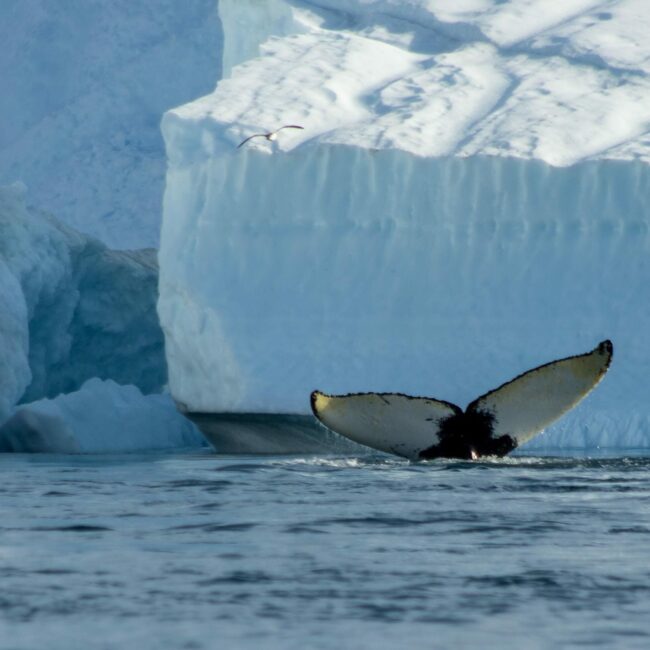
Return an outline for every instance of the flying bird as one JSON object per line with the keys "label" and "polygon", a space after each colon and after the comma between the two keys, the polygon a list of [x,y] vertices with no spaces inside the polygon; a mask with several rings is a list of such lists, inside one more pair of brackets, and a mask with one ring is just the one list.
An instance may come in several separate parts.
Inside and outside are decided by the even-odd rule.
{"label": "flying bird", "polygon": [[304,129],[304,127],[296,125],[284,125],[276,130],[268,133],[262,133],[254,134],[250,136],[240,143],[237,148],[241,147],[249,141],[254,138],[259,137],[263,137],[272,142],[277,139],[277,134],[283,129],[291,128],[294,129]]}

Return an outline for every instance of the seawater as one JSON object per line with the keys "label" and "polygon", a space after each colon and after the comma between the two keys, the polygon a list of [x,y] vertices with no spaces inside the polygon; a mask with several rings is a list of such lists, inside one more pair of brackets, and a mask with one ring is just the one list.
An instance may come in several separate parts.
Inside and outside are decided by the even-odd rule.
{"label": "seawater", "polygon": [[241,648],[305,649],[490,647],[495,648],[650,648],[650,458],[633,455],[606,458],[516,457],[478,462],[437,461],[417,464],[386,457],[221,457],[209,453],[109,457],[1,455],[0,460],[0,645],[3,650],[98,648],[168,649]]}

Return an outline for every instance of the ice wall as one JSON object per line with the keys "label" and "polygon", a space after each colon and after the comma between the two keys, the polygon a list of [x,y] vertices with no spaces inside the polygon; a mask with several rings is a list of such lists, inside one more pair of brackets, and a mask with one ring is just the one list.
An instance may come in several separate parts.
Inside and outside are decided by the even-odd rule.
{"label": "ice wall", "polygon": [[[159,313],[165,332],[172,393],[192,411],[309,413],[308,392],[397,391],[438,397],[461,405],[536,364],[588,350],[605,337],[614,340],[615,360],[607,379],[574,415],[581,426],[556,439],[563,446],[650,444],[650,412],[646,377],[650,356],[643,336],[650,326],[649,144],[646,134],[650,114],[649,51],[639,40],[621,38],[637,28],[633,2],[614,2],[606,13],[594,2],[574,2],[548,13],[542,3],[474,3],[474,11],[443,11],[449,3],[384,1],[345,3],[290,3],[303,31],[263,43],[260,57],[234,68],[213,94],[166,114],[163,124],[169,162],[162,233]],[[274,144],[260,137],[237,149],[243,137],[288,123],[304,125],[304,131],[282,131]]]}
{"label": "ice wall", "polygon": [[30,187],[30,200],[33,206],[52,212],[69,225],[103,240],[112,247],[124,249],[158,245],[165,167],[164,147],[158,128],[163,111],[212,90],[220,76],[222,39],[216,0],[110,0],[4,0],[0,4],[0,80],[0,185],[22,180]]}
{"label": "ice wall", "polygon": [[146,392],[158,391],[166,381],[163,339],[155,308],[157,296],[157,264],[154,250],[133,252],[111,251],[100,242],[75,232],[49,216],[26,208],[27,192],[23,185],[0,188],[0,420],[7,416],[11,406],[20,400],[28,401],[75,390],[87,379],[96,376],[136,385]]}

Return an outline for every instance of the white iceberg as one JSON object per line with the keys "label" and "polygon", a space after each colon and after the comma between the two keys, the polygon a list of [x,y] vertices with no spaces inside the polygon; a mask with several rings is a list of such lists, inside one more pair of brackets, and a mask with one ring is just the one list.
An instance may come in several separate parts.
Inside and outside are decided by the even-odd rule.
{"label": "white iceberg", "polygon": [[[642,35],[650,20],[634,0],[622,0],[603,10],[601,3],[576,0],[551,9],[543,2],[498,3],[487,0],[455,5],[434,0],[280,2],[261,2],[272,18],[255,32],[262,42],[260,56],[236,65],[212,94],[167,113],[162,123],[169,161],[162,228],[159,313],[165,333],[171,392],[190,412],[309,414],[309,392],[398,391],[461,403],[544,361],[590,350],[598,341],[611,337],[615,348],[613,367],[602,385],[574,414],[595,435],[557,438],[558,444],[650,445],[650,410],[645,387],[650,354],[644,335],[650,328],[649,208],[650,174],[650,44]],[[244,137],[289,123],[305,129],[283,131],[275,143],[258,138],[237,149]],[[236,3],[221,3],[231,12],[224,22],[226,43],[237,40]],[[231,48],[232,61],[244,55]]]}

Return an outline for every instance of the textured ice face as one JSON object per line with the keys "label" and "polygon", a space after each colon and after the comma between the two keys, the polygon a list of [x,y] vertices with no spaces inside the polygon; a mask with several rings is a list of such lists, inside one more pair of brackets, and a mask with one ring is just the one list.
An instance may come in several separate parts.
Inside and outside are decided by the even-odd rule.
{"label": "textured ice face", "polygon": [[12,406],[19,400],[31,378],[28,359],[28,342],[27,311],[24,297],[20,284],[5,262],[0,259],[0,304],[2,308],[2,313],[0,317],[0,423],[9,415]]}
{"label": "textured ice face", "polygon": [[157,265],[154,251],[121,252],[108,250],[102,243],[75,232],[48,216],[26,208],[25,187],[15,186],[0,189],[0,420],[8,415],[10,407],[19,400],[28,401],[75,390],[88,378],[98,376],[137,385],[146,392],[158,391],[167,380],[162,335],[155,308],[157,293]]}
{"label": "textured ice face", "polygon": [[307,395],[315,386],[329,392],[397,391],[449,400],[461,405],[544,360],[584,351],[607,335],[618,345],[612,372],[588,403],[619,412],[621,419],[644,406],[644,376],[650,360],[641,333],[650,323],[647,301],[640,300],[648,280],[648,218],[644,198],[650,185],[650,169],[643,163],[591,162],[560,170],[539,162],[500,158],[413,158],[406,153],[323,146],[270,156],[258,153],[216,157],[204,163],[170,169],[161,255],[161,295],[158,307],[166,333],[171,389],[192,410],[308,412]]}

